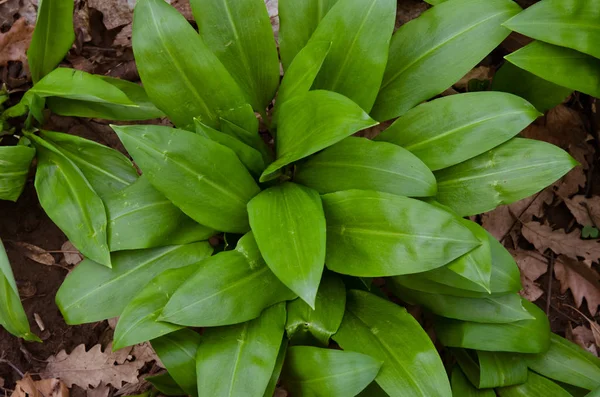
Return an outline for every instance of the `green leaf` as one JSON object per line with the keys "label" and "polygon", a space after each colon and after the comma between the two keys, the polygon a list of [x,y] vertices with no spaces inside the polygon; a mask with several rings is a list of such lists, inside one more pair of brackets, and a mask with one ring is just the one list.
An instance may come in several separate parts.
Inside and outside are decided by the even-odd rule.
{"label": "green leaf", "polygon": [[146,176],[142,176],[134,184],[122,191],[106,197],[104,201],[108,217],[108,241],[111,252],[124,250],[154,248],[169,245],[179,245],[206,240],[217,233],[213,230],[197,223],[187,216],[176,207],[162,194],[152,187]]}
{"label": "green leaf", "polygon": [[128,81],[107,76],[95,76],[117,88],[123,92],[137,107],[125,106],[108,102],[104,103],[59,97],[49,97],[47,100],[48,106],[54,113],[65,116],[70,116],[94,118],[101,118],[111,120],[131,121],[140,120],[145,120],[163,117],[166,117],[149,99],[143,87],[137,84]]}
{"label": "green leaf", "polygon": [[309,158],[306,162],[299,164],[294,175],[294,180],[316,190],[321,194],[352,189],[372,190],[413,197],[434,196],[437,191],[436,180],[432,173],[422,161],[406,150],[398,146],[382,142],[374,142],[364,138],[348,137],[342,141]]}
{"label": "green leaf", "polygon": [[491,92],[475,92],[444,97],[420,105],[406,113],[375,139],[393,143],[403,147],[419,158],[432,170],[439,170],[463,162],[503,143],[516,135],[541,115],[531,104],[519,97],[505,93]]}
{"label": "green leaf", "polygon": [[540,141],[518,138],[513,139],[483,154],[459,164],[442,170],[435,173],[438,183],[438,193],[436,199],[441,203],[451,208],[460,216],[473,215],[491,210],[500,205],[509,204],[534,194],[557,180],[578,164],[567,152],[551,144]]}
{"label": "green leaf", "polygon": [[187,266],[164,271],[147,284],[129,303],[123,310],[119,318],[114,334],[113,350],[117,350],[153,339],[181,329],[183,327],[173,324],[156,321],[171,296],[199,267],[199,263]]}
{"label": "green leaf", "polygon": [[587,397],[600,397],[600,387],[598,387],[590,392],[590,393],[585,396]]}
{"label": "green leaf", "polygon": [[[273,160],[273,156],[271,150],[267,146],[258,132],[258,124],[255,129],[249,130],[245,127],[241,127],[234,123],[222,118],[221,123],[222,132],[252,147],[261,153],[264,163],[269,165]],[[257,122],[257,119],[252,112],[253,121]],[[246,124],[250,124],[250,120],[243,123]]]}
{"label": "green leaf", "polygon": [[145,380],[150,382],[157,390],[166,395],[171,396],[181,396],[186,394],[171,376],[167,372],[162,374],[151,376],[144,378]]}
{"label": "green leaf", "polygon": [[184,17],[174,8],[162,0],[142,0],[136,4],[133,20],[133,49],[140,76],[149,97],[170,119],[176,125],[182,128],[193,124],[193,118],[199,116],[205,124],[215,128],[219,127],[219,112],[243,105],[246,101],[242,91],[223,65]]}
{"label": "green leaf", "polygon": [[287,304],[287,313],[286,332],[288,337],[292,343],[305,345],[312,344],[316,341],[320,345],[324,347],[329,346],[329,340],[332,335],[336,333],[341,323],[344,314],[346,298],[346,289],[341,278],[333,273],[325,273],[322,280],[316,297],[314,310],[306,303],[299,298]]}
{"label": "green leaf", "polygon": [[550,340],[550,347],[547,352],[535,355],[527,356],[526,361],[529,368],[538,373],[546,377],[579,387],[590,390],[600,387],[600,359],[571,342],[566,339],[552,333]]}
{"label": "green leaf", "polygon": [[[247,134],[257,137],[258,135],[259,122],[253,109],[247,102],[242,105],[226,110],[221,113],[221,121],[225,120],[230,124],[236,126],[241,129]],[[224,124],[222,127],[223,132],[227,131]]]}
{"label": "green leaf", "polygon": [[102,198],[126,188],[135,182],[138,178],[138,173],[131,161],[118,151],[90,140],[73,135],[42,130],[39,134],[42,138],[50,143],[79,168],[96,193]]}
{"label": "green leaf", "polygon": [[267,387],[264,393],[263,397],[273,397],[279,380],[285,358],[287,353],[288,341],[284,336],[282,340],[276,360],[275,366],[272,373]]}
{"label": "green leaf", "polygon": [[43,77],[52,71],[62,60],[70,49],[75,37],[73,25],[74,0],[45,0],[39,2],[35,28],[27,54],[28,63],[33,82],[36,83]]}
{"label": "green leaf", "polygon": [[253,198],[248,204],[248,211],[251,227],[262,256],[273,273],[289,288],[314,309],[317,292],[323,271],[325,259],[326,235],[326,225],[321,198],[317,192],[309,188],[293,183],[288,182],[263,191]]}
{"label": "green leaf", "polygon": [[469,381],[458,366],[454,366],[452,371],[451,378],[452,393],[453,397],[496,397],[495,391],[491,390],[480,390],[474,387]]}
{"label": "green leaf", "polygon": [[173,333],[165,335],[151,341],[151,345],[168,371],[171,376],[181,388],[189,395],[194,396],[198,396],[196,373],[196,354],[202,339],[200,335],[189,329],[182,329]]}
{"label": "green leaf", "polygon": [[541,78],[561,86],[576,90],[595,97],[600,97],[600,60],[574,50],[545,43],[536,41],[505,57],[507,61]]}
{"label": "green leaf", "polygon": [[600,59],[600,49],[597,44],[600,40],[600,30],[598,24],[600,20],[600,4],[592,1],[584,2],[577,0],[546,0],[528,8],[511,19],[504,24],[507,28],[540,41],[577,50]]}
{"label": "green leaf", "polygon": [[525,99],[535,106],[539,111],[544,112],[560,104],[571,95],[573,90],[555,84],[541,78],[516,66],[509,62],[505,62],[499,70],[495,73],[492,85],[493,91],[500,91],[515,94]]}
{"label": "green leaf", "polygon": [[451,349],[459,365],[470,381],[476,388],[490,388],[507,386],[524,383],[527,379],[527,365],[522,356],[517,354],[502,352],[470,351],[462,349]]}
{"label": "green leaf", "polygon": [[369,385],[377,375],[382,365],[381,361],[367,355],[355,352],[334,350],[305,346],[293,346],[288,349],[288,353],[285,362],[282,377],[287,390],[295,396],[301,397],[305,396],[316,397],[341,397],[354,396]]}
{"label": "green leaf", "polygon": [[523,320],[510,323],[500,324],[466,322],[438,317],[436,318],[435,327],[436,333],[439,339],[445,346],[466,348],[489,351],[501,351],[525,353],[539,353],[547,350],[550,343],[550,329],[549,322],[544,312],[533,304],[523,299],[523,307],[536,319],[530,320]]}
{"label": "green leaf", "polygon": [[421,272],[442,266],[471,250],[481,244],[466,226],[463,226],[458,217],[439,208],[417,200],[380,192],[351,190],[329,194],[322,196],[327,223],[327,250],[326,263],[328,268],[338,273],[366,277],[389,276]]}
{"label": "green leaf", "polygon": [[200,35],[207,46],[219,59],[248,98],[249,103],[258,111],[263,111],[274,97],[280,79],[279,60],[269,16],[263,0],[239,0],[232,2],[228,0],[192,0],[191,4],[194,17],[198,25]]}
{"label": "green leaf", "polygon": [[404,308],[363,291],[351,290],[348,294],[346,310],[341,327],[332,338],[345,350],[360,352],[382,361],[383,365],[376,378],[378,385],[391,396],[420,396],[424,397],[435,396],[451,396],[450,385],[441,360],[431,340],[419,324]]}
{"label": "green leaf", "polygon": [[198,271],[189,278],[172,296],[158,320],[187,326],[210,327],[241,323],[258,317],[264,308],[283,301],[293,299],[297,296],[283,285],[271,271],[262,258],[252,233],[248,233],[239,240],[235,250],[223,252],[205,260]]}
{"label": "green leaf", "polygon": [[16,201],[20,196],[25,186],[31,163],[36,153],[35,149],[21,145],[16,146],[4,146],[0,147],[0,200],[5,200]]}
{"label": "green leaf", "polygon": [[317,90],[293,97],[280,106],[278,116],[277,145],[277,160],[268,166],[261,177],[261,182],[269,180],[275,172],[286,165],[315,153],[320,150],[332,145],[361,130],[377,124],[355,103],[348,98],[334,92]]}
{"label": "green leaf", "polygon": [[[290,72],[289,68],[296,56],[304,49],[312,35],[321,21],[332,7],[339,0],[280,0],[278,4],[278,10],[280,21],[279,38],[281,62],[286,72],[286,76]],[[282,83],[279,96],[281,94]]]}
{"label": "green leaf", "polygon": [[308,43],[328,41],[332,43],[330,50],[313,84],[313,89],[319,89],[333,91],[346,96],[367,112],[373,107],[381,83],[388,58],[388,50],[394,26],[396,13],[396,0],[339,0],[324,17],[311,37]]}
{"label": "green leaf", "polygon": [[85,256],[107,267],[111,267],[111,261],[107,239],[107,217],[103,202],[94,190],[77,165],[64,155],[53,145],[49,142],[32,134],[28,134],[28,138],[32,141],[37,150],[38,163],[35,181],[35,186],[41,206],[52,221],[64,232],[76,248]]}
{"label": "green leaf", "polygon": [[2,241],[0,239],[0,295],[2,298],[0,301],[0,326],[4,328],[10,333],[27,341],[33,341],[42,342],[37,336],[31,332],[27,317],[21,302],[19,294],[11,267]]}
{"label": "green leaf", "polygon": [[555,383],[548,379],[536,374],[536,373],[529,371],[527,381],[521,385],[517,385],[495,389],[499,397],[537,397],[541,396],[564,397],[571,397],[571,394]]}
{"label": "green leaf", "polygon": [[380,121],[388,120],[400,116],[416,105],[439,94],[456,82],[474,67],[508,36],[510,31],[500,25],[522,9],[512,0],[450,0],[428,10],[416,19],[405,24],[398,29],[391,40],[389,58],[378,97],[371,113],[374,118]]}
{"label": "green leaf", "polygon": [[100,321],[110,318],[119,316],[134,297],[149,283],[157,276],[166,270],[176,268],[184,267],[198,262],[212,254],[212,247],[205,242],[143,250],[117,252],[112,255],[113,268],[109,269],[88,259],[84,260],[67,277],[58,292],[56,298],[56,302],[67,323],[72,325]]}
{"label": "green leaf", "polygon": [[209,397],[222,397],[237,396],[262,397],[269,382],[276,363],[282,339],[286,314],[285,305],[281,303],[267,309],[257,318],[246,323],[225,327],[209,328],[205,330],[197,354],[197,374],[199,395]]}
{"label": "green leaf", "polygon": [[258,186],[232,150],[192,132],[154,125],[136,125],[134,126],[112,126],[126,148],[152,184],[159,191],[191,218],[202,224],[220,231],[241,233],[249,229],[246,203],[259,192]]}

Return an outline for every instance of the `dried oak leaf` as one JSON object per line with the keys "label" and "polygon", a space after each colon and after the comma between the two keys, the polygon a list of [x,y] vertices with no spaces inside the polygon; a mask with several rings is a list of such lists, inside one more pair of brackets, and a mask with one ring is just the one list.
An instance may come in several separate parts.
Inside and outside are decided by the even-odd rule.
{"label": "dried oak leaf", "polygon": [[571,330],[571,327],[567,328],[566,335],[567,339],[575,343],[584,349],[590,352],[596,356],[598,356],[597,348],[600,344],[598,344],[600,341],[596,341],[594,333],[591,329],[584,326],[579,326]]}
{"label": "dried oak leaf", "polygon": [[23,242],[13,242],[12,244],[25,256],[30,259],[38,263],[46,265],[51,266],[56,264],[54,257],[44,249],[35,245]]}
{"label": "dried oak leaf", "polygon": [[600,221],[600,197],[598,196],[587,198],[583,195],[577,195],[570,199],[565,199],[564,201],[568,208],[575,218],[578,224],[584,226],[598,225]]}
{"label": "dried oak leaf", "polygon": [[66,241],[61,247],[61,250],[64,256],[65,262],[69,265],[77,265],[83,260],[83,256],[77,249],[70,241]]}
{"label": "dried oak leaf", "polygon": [[581,308],[584,297],[590,312],[594,317],[598,310],[600,303],[600,274],[584,263],[570,258],[563,255],[560,255],[555,262],[554,267],[554,273],[561,285],[561,293],[565,293],[567,289],[571,290],[576,306]]}
{"label": "dried oak leaf", "polygon": [[98,387],[92,389],[88,389],[86,392],[86,397],[108,397],[108,396],[110,392],[110,387],[101,382],[98,386]]}
{"label": "dried oak leaf", "polygon": [[26,52],[29,46],[34,27],[27,24],[26,18],[20,18],[14,23],[9,31],[5,33],[0,33],[0,66],[6,66],[9,61],[18,61],[26,63],[27,59]]}
{"label": "dried oak leaf", "polygon": [[63,382],[57,379],[46,379],[38,381],[34,381],[29,374],[25,374],[22,380],[17,381],[14,391],[11,395],[11,397],[69,397],[69,391]]}
{"label": "dried oak leaf", "polygon": [[41,376],[59,378],[69,387],[75,384],[87,390],[91,387],[96,388],[102,383],[121,389],[123,382],[136,383],[139,369],[146,364],[143,360],[129,361],[134,358],[130,355],[132,348],[122,349],[116,352],[111,351],[112,347],[109,345],[103,353],[101,345],[96,345],[86,352],[84,344],[78,346],[68,355],[65,350],[47,359],[47,367]]}
{"label": "dried oak leaf", "polygon": [[520,270],[521,280],[524,289],[519,293],[526,299],[533,302],[540,298],[544,292],[535,281],[538,278],[547,272],[548,268],[548,261],[544,256],[535,251],[515,250],[510,250]]}
{"label": "dried oak leaf", "polygon": [[553,230],[550,226],[536,222],[528,222],[523,225],[522,233],[525,238],[534,245],[538,251],[543,252],[547,249],[550,249],[557,254],[562,254],[575,259],[579,257],[593,261],[598,262],[600,255],[600,243],[596,240],[582,240],[580,230],[575,230],[568,234],[563,230]]}

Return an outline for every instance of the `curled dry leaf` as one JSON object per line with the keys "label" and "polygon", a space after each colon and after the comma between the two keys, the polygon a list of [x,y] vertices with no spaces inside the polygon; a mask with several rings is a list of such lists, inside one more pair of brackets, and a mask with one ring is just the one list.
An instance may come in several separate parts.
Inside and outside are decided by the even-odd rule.
{"label": "curled dry leaf", "polygon": [[5,33],[0,33],[0,66],[6,66],[9,61],[19,61],[25,63],[27,60],[26,52],[30,43],[33,30],[33,26],[27,24],[26,18],[20,18],[14,23],[9,31]]}
{"label": "curled dry leaf", "polygon": [[598,343],[594,337],[594,334],[591,329],[584,326],[578,326],[573,329],[567,327],[566,338],[575,343],[584,349],[597,356],[598,356],[598,346],[600,346]]}
{"label": "curled dry leaf", "polygon": [[22,380],[17,381],[14,392],[12,393],[11,397],[69,397],[69,391],[63,382],[57,379],[46,379],[38,381],[34,381],[29,374],[25,374]]}
{"label": "curled dry leaf", "polygon": [[51,266],[56,264],[54,257],[48,252],[40,247],[28,243],[22,242],[12,242],[13,246],[17,248],[23,255],[32,260],[38,263],[46,265]]}
{"label": "curled dry leaf", "polygon": [[523,225],[522,233],[525,238],[534,245],[538,251],[543,252],[547,249],[550,249],[558,255],[562,254],[574,259],[581,257],[598,263],[600,256],[600,244],[598,240],[582,240],[580,230],[575,230],[568,234],[563,230],[553,230],[550,226],[536,222],[528,222]]}
{"label": "curled dry leaf", "polygon": [[600,304],[600,274],[584,263],[562,255],[556,259],[554,266],[554,273],[561,285],[561,293],[565,293],[567,289],[570,289],[573,295],[576,306],[581,307],[585,298],[590,313],[594,316],[598,311],[598,307]]}

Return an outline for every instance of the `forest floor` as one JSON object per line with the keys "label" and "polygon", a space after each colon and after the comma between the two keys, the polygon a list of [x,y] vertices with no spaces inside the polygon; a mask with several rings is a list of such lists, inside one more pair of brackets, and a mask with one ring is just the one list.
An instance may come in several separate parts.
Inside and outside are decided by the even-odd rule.
{"label": "forest floor", "polygon": [[[600,143],[598,139],[600,120],[597,101],[575,94],[520,133],[524,137],[547,141],[566,149],[582,164],[550,187],[531,197],[473,218],[504,244],[514,256],[522,272],[523,296],[539,305],[549,315],[552,330],[597,355],[600,348],[600,275],[597,261],[600,256],[598,235],[600,223]],[[79,255],[40,207],[34,188],[32,174],[18,203],[0,201],[0,237],[5,243],[26,312],[35,333],[41,337],[43,344],[23,342],[0,328],[0,394],[11,394],[16,382],[26,373],[45,376],[48,359],[64,350],[69,354],[83,343],[88,350],[97,345],[107,346],[111,342],[113,330],[108,321],[78,326],[67,326],[53,299],[64,278],[78,261]],[[76,0],[75,24],[76,41],[63,66],[139,82],[131,48],[131,0]],[[6,86],[16,100],[31,84],[26,65],[26,51],[35,22],[36,0],[0,0],[0,83]],[[99,352],[76,350],[78,365],[84,366],[88,360],[100,358],[119,368],[132,379],[120,388],[101,386],[95,389],[72,388],[71,394],[95,397],[138,394],[148,387],[142,378],[161,369],[146,346],[129,351],[121,358]],[[105,121],[51,116],[44,128],[84,136],[122,151],[120,143]],[[522,37],[512,35],[467,76],[443,94],[448,95],[465,91],[468,80],[490,80],[501,63],[503,55],[526,44]],[[428,8],[427,4],[419,0],[398,0],[398,27]],[[172,4],[192,21],[189,3],[185,0],[171,0]],[[274,27],[277,32],[276,0],[267,0]],[[533,0],[517,1],[523,6],[532,5]]]}

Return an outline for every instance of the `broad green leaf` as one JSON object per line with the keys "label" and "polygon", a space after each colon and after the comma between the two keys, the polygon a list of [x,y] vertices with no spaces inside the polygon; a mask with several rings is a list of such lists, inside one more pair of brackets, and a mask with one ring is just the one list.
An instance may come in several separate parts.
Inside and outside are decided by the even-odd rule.
{"label": "broad green leaf", "polygon": [[16,146],[4,146],[0,147],[0,200],[5,200],[16,201],[23,191],[29,172],[30,166],[36,152],[33,148],[21,145]]}
{"label": "broad green leaf", "polygon": [[322,197],[327,221],[327,250],[326,263],[328,268],[338,273],[366,277],[389,276],[421,272],[443,266],[481,244],[470,230],[462,224],[458,217],[441,209],[418,200],[380,192],[351,190],[328,194]]}
{"label": "broad green leaf", "polygon": [[123,310],[119,318],[114,334],[113,350],[118,350],[124,347],[145,342],[178,330],[184,327],[173,324],[156,321],[169,299],[178,288],[182,284],[199,268],[199,263],[191,265],[164,271],[147,284],[129,303]]}
{"label": "broad green leaf", "polygon": [[32,134],[28,134],[28,138],[33,142],[37,151],[38,164],[35,180],[35,186],[41,206],[49,217],[66,235],[73,244],[84,256],[105,266],[111,267],[111,261],[107,239],[107,218],[104,204],[76,164],[59,151],[53,144]]}
{"label": "broad green leaf", "polygon": [[440,317],[436,318],[435,326],[436,334],[443,345],[450,347],[458,347],[489,351],[500,351],[526,353],[539,353],[547,350],[550,343],[550,329],[549,322],[544,312],[532,303],[522,299],[523,307],[536,319],[530,320],[524,320],[502,324],[480,323],[462,321],[444,318]]}
{"label": "broad green leaf", "polygon": [[202,39],[222,63],[245,94],[250,104],[258,111],[263,111],[272,100],[278,85],[280,75],[278,54],[268,13],[263,0],[239,0],[232,2],[228,0],[191,0],[192,11]]}
{"label": "broad green leaf", "polygon": [[454,366],[451,376],[452,396],[455,397],[496,397],[495,391],[491,390],[480,390],[476,388],[472,385],[458,366]]}
{"label": "broad green leaf", "polygon": [[438,192],[436,199],[441,203],[451,208],[460,216],[473,215],[491,210],[500,205],[509,204],[534,194],[557,180],[578,164],[567,152],[551,144],[540,141],[518,138],[513,139],[483,154],[459,164],[436,172],[435,175],[438,182]]}
{"label": "broad green leaf", "polygon": [[135,182],[138,178],[138,173],[130,160],[118,151],[90,140],[69,134],[46,131],[41,130],[39,135],[45,140],[49,142],[78,167],[94,190],[100,197],[104,198],[108,195],[121,191]]}
{"label": "broad green leaf", "polygon": [[328,41],[332,43],[328,54],[313,84],[312,88],[333,91],[346,96],[367,112],[373,107],[381,83],[388,58],[388,50],[392,33],[394,28],[396,12],[396,0],[339,0],[320,22],[308,43]]}
{"label": "broad green leaf", "polygon": [[159,191],[191,218],[202,224],[220,231],[241,233],[249,229],[246,203],[259,192],[258,186],[233,151],[213,141],[192,132],[154,125],[135,125],[133,126],[112,126],[126,148],[152,184]]}
{"label": "broad green leaf", "polygon": [[223,65],[184,17],[174,8],[162,0],[142,0],[137,3],[134,11],[132,40],[134,54],[141,79],[148,96],[156,106],[166,114],[175,125],[182,128],[193,124],[193,118],[199,116],[205,124],[215,128],[219,127],[219,115],[222,111],[240,106],[246,102],[242,91]]}
{"label": "broad green leaf", "polygon": [[111,252],[126,250],[153,248],[162,246],[186,244],[206,240],[217,233],[213,230],[197,223],[183,213],[151,185],[146,176],[142,176],[134,184],[120,192],[105,197],[104,201],[108,218],[108,241]]}
{"label": "broad green leaf", "polygon": [[294,175],[294,180],[316,190],[322,194],[352,189],[372,190],[413,197],[434,196],[437,190],[435,177],[425,164],[415,156],[401,147],[383,142],[376,142],[363,138],[349,137],[311,157],[305,162],[299,164]]}
{"label": "broad green leaf", "polygon": [[348,98],[334,92],[317,90],[293,97],[280,106],[278,116],[278,125],[276,146],[277,160],[266,169],[261,177],[262,182],[267,181],[279,169],[293,162],[308,156],[330,146],[359,131],[377,124],[355,103]]}
{"label": "broad green leaf", "polygon": [[198,396],[196,373],[196,356],[198,348],[202,340],[201,336],[195,332],[189,329],[182,329],[173,333],[165,335],[151,341],[151,345],[166,368],[171,376],[181,388],[189,395],[194,396]]}
{"label": "broad green leaf", "polygon": [[281,61],[287,75],[290,66],[295,58],[305,47],[320,22],[325,16],[331,8],[338,0],[280,0],[278,3],[278,11],[280,20],[279,39]]}
{"label": "broad green leaf", "polygon": [[28,63],[33,82],[36,83],[43,77],[52,71],[63,59],[71,47],[75,38],[73,23],[74,0],[45,0],[39,2],[35,28],[27,54]]}
{"label": "broad green leaf", "polygon": [[[221,113],[221,121],[224,120],[238,127],[246,132],[246,133],[259,136],[258,135],[259,122],[255,113],[250,104],[245,103],[240,106],[225,110]],[[221,129],[225,132],[225,127]]]}
{"label": "broad green leaf", "polygon": [[541,78],[516,66],[509,62],[505,62],[499,70],[495,73],[491,88],[495,91],[500,91],[515,94],[525,99],[535,106],[539,111],[544,112],[558,105],[571,95],[573,90],[555,84]]}
{"label": "broad green leaf", "polygon": [[392,283],[394,294],[406,302],[420,305],[437,315],[458,320],[482,323],[504,323],[532,319],[534,317],[526,311],[522,305],[520,296],[515,293],[499,295],[494,294],[479,298],[463,297],[459,297],[434,293],[428,293],[415,290]]}
{"label": "broad green leaf", "polygon": [[166,117],[149,99],[143,87],[137,84],[128,81],[107,76],[96,76],[122,91],[137,107],[125,106],[108,102],[104,103],[59,97],[49,97],[47,100],[48,107],[55,113],[60,115],[95,118],[101,118],[111,120],[131,121],[138,120],[145,120],[163,117]]}
{"label": "broad green leaf", "polygon": [[469,351],[462,349],[452,349],[453,354],[461,368],[472,384],[479,388],[489,388],[509,386],[526,382],[528,370],[526,362],[521,355],[503,352]]}
{"label": "broad green leaf", "polygon": [[232,150],[243,164],[254,176],[258,177],[265,168],[265,162],[260,152],[251,146],[236,138],[214,129],[204,124],[197,119],[195,119],[196,133],[197,133],[206,138],[216,142]]}
{"label": "broad green leaf", "polygon": [[4,328],[10,333],[25,340],[42,342],[37,336],[31,332],[27,317],[21,302],[19,294],[11,267],[2,241],[0,239],[0,327]]}
{"label": "broad green leaf", "polygon": [[545,43],[536,41],[505,57],[507,61],[541,78],[561,86],[576,90],[595,97],[600,97],[600,60],[574,50]]}
{"label": "broad green leaf", "polygon": [[577,50],[600,59],[600,48],[597,44],[600,40],[600,30],[599,26],[600,16],[600,3],[593,1],[567,0],[544,0],[527,9],[511,19],[504,24],[507,28],[540,41]]}
{"label": "broad green leaf", "polygon": [[285,358],[287,353],[288,341],[284,336],[282,340],[276,360],[275,365],[268,384],[264,393],[263,397],[273,397],[279,380]]}
{"label": "broad green leaf", "polygon": [[[258,132],[258,125],[254,130],[249,130],[223,118],[221,120],[221,126],[222,132],[252,147],[261,153],[264,163],[269,165],[273,160],[273,155],[271,151],[267,146]],[[245,124],[249,124],[248,120]],[[256,121],[255,116],[254,119]]]}
{"label": "broad green leaf", "polygon": [[289,392],[298,397],[342,397],[355,396],[375,379],[382,365],[381,361],[364,354],[348,351],[344,351],[305,346],[292,346],[288,350],[282,374],[283,382]]}
{"label": "broad green leaf", "polygon": [[150,382],[157,390],[164,394],[168,396],[181,396],[186,394],[171,376],[168,372],[157,375],[151,376],[144,378],[145,380]]}
{"label": "broad green leaf", "polygon": [[119,316],[132,299],[152,280],[164,271],[169,269],[183,267],[196,263],[212,254],[212,247],[205,242],[143,250],[117,252],[112,255],[113,268],[109,269],[88,259],[84,260],[67,277],[58,292],[56,298],[56,302],[67,324],[79,324],[100,321],[110,318]]}
{"label": "broad green leaf", "polygon": [[459,163],[474,157],[503,143],[516,135],[541,115],[530,103],[514,95],[496,92],[473,92],[440,98],[420,105],[407,112],[375,139],[393,143],[403,147],[419,158],[432,170],[439,170]]}
{"label": "broad green leaf", "polygon": [[598,387],[590,392],[590,393],[585,396],[587,397],[600,397],[600,387]]}
{"label": "broad green leaf", "polygon": [[292,343],[297,344],[309,345],[315,342],[324,347],[329,346],[329,340],[332,335],[336,333],[341,323],[344,314],[346,298],[346,289],[341,278],[333,273],[325,273],[321,281],[315,302],[315,310],[299,298],[287,304],[287,313],[286,332],[288,337]]}
{"label": "broad green leaf", "polygon": [[214,397],[244,396],[251,397],[262,397],[275,367],[283,335],[286,314],[285,303],[280,303],[267,309],[257,318],[245,323],[226,327],[208,328],[204,331],[202,339],[198,349],[196,363],[199,396]]}
{"label": "broad green leaf", "polygon": [[538,397],[542,396],[563,397],[571,397],[571,394],[555,383],[548,379],[536,374],[536,373],[529,371],[526,383],[519,385],[510,386],[496,389],[497,395],[500,397]]}
{"label": "broad green leaf", "polygon": [[550,340],[550,347],[547,352],[535,355],[527,356],[526,360],[529,367],[534,371],[546,377],[589,390],[600,387],[600,359],[571,342],[566,339],[552,333]]}
{"label": "broad green leaf", "polygon": [[314,309],[316,297],[324,267],[326,240],[326,224],[321,199],[318,193],[312,189],[290,182],[288,182],[263,191],[253,198],[248,204],[248,211],[251,227],[262,256],[273,273],[291,290]]}
{"label": "broad green leaf", "polygon": [[189,326],[208,327],[237,324],[256,318],[267,307],[279,302],[294,299],[296,295],[283,285],[271,271],[262,258],[252,233],[248,233],[239,240],[235,250],[223,252],[205,260],[198,271],[189,278],[172,296],[158,320]]}
{"label": "broad green leaf", "polygon": [[374,118],[380,121],[384,121],[400,116],[416,105],[439,94],[456,82],[475,66],[508,36],[511,31],[500,25],[522,9],[512,0],[450,0],[428,10],[416,19],[405,24],[398,29],[391,40],[389,58],[378,97],[371,113]]}
{"label": "broad green leaf", "polygon": [[382,361],[383,365],[376,378],[378,385],[391,396],[401,396],[405,397],[418,396],[426,397],[435,396],[451,396],[450,385],[441,360],[431,340],[419,324],[404,308],[363,291],[351,290],[348,294],[346,310],[341,327],[333,338],[344,350],[360,352]]}

